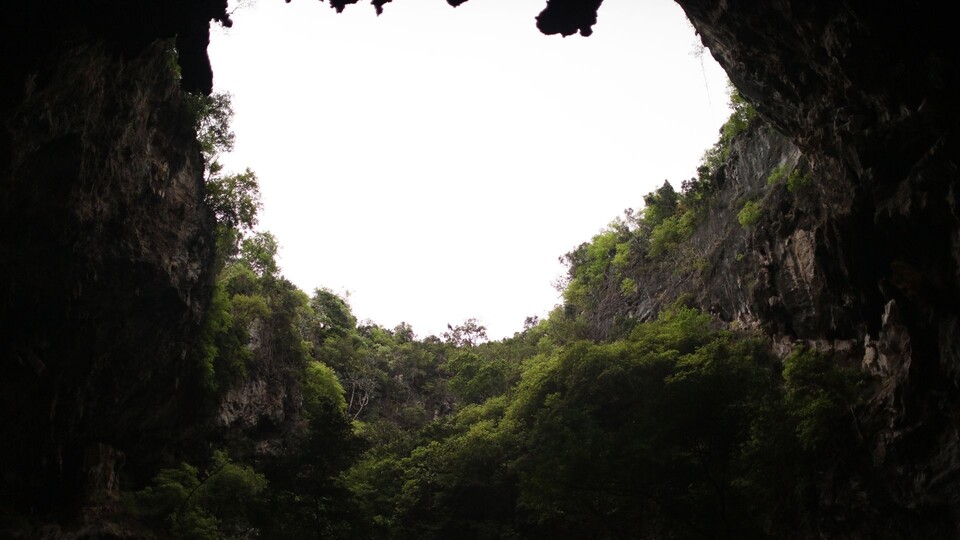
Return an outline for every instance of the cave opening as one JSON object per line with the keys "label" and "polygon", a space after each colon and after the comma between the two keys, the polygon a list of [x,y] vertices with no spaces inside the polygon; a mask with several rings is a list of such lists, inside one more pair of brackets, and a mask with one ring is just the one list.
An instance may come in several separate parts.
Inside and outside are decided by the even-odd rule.
{"label": "cave opening", "polygon": [[[428,324],[387,328],[358,322],[338,296],[321,291],[311,299],[254,252],[224,264],[204,186],[205,165],[196,134],[195,93],[211,90],[208,23],[227,20],[225,0],[62,1],[14,4],[0,25],[0,230],[2,326],[0,536],[16,538],[144,537],[147,525],[177,537],[261,531],[263,537],[336,537],[323,524],[363,532],[370,524],[403,537],[565,537],[662,537],[725,530],[725,537],[953,537],[958,529],[957,405],[960,401],[960,330],[957,55],[951,20],[938,5],[883,8],[850,1],[677,1],[761,120],[730,137],[686,193],[656,192],[646,227],[597,236],[574,251],[569,302],[546,320],[528,320],[515,338],[478,344],[482,328],[464,324],[430,340]],[[503,281],[495,271],[462,277],[489,258],[516,276],[524,255],[585,212],[587,191],[615,203],[542,257],[549,262],[650,190],[639,181],[683,180],[691,172],[642,174],[621,163],[628,184],[601,187],[602,169],[616,147],[643,162],[684,125],[664,97],[645,98],[604,71],[641,73],[641,87],[718,91],[689,52],[697,39],[687,30],[671,70],[686,62],[694,68],[686,85],[646,68],[637,50],[665,55],[663,38],[578,61],[578,46],[598,51],[612,23],[633,22],[610,0],[595,21],[599,0],[548,0],[539,30],[592,38],[543,38],[533,29],[538,3],[524,16],[506,15],[488,2],[436,1],[436,17],[397,2],[378,19],[358,5],[336,18],[327,5],[298,1],[316,12],[302,18],[278,1],[273,6],[329,38],[358,16],[382,33],[405,12],[423,26],[454,29],[419,48],[355,31],[362,43],[290,44],[294,34],[256,38],[239,60],[258,85],[221,83],[236,95],[239,146],[276,143],[285,162],[304,154],[311,160],[284,174],[239,151],[230,168],[255,167],[267,192],[263,223],[292,252],[292,238],[269,213],[298,215],[321,267],[341,259],[356,268],[360,257],[316,240],[333,236],[370,253],[381,282],[415,296],[389,302],[404,310],[425,303],[403,266],[462,278],[445,292]],[[308,128],[246,122],[249,88],[266,89],[265,114]],[[482,240],[478,229],[544,208],[551,216],[512,225],[507,240]],[[304,282],[285,258],[282,267],[305,290],[317,285],[367,290],[311,271]],[[605,115],[656,139],[603,140]],[[614,101],[614,89],[670,121],[660,125]],[[713,125],[687,158],[672,160],[689,171],[717,134]],[[301,205],[285,211],[268,192],[286,181]],[[509,21],[538,45],[512,45],[500,21]],[[387,452],[358,459],[362,439]],[[297,65],[283,63],[302,44],[311,54]],[[444,173],[421,187],[411,187],[431,167]],[[243,10],[234,13],[235,39],[248,27]],[[508,83],[495,84],[484,63],[508,74]],[[400,229],[415,214],[424,238]],[[227,62],[215,54],[213,72],[228,80]],[[553,198],[561,190],[580,197],[567,208]],[[462,40],[475,33],[487,44],[472,52]],[[536,83],[523,78],[548,69],[556,77]],[[356,302],[358,315],[393,323]],[[350,469],[350,496],[343,497],[341,472]],[[537,158],[528,166],[508,160],[526,152]],[[443,314],[440,324],[484,313]],[[676,503],[648,506],[645,492]],[[411,55],[432,61],[420,67],[404,63]],[[322,168],[344,157],[346,172]],[[440,120],[423,119],[440,102]],[[237,483],[210,482],[224,472]],[[510,177],[492,162],[524,173]],[[492,56],[491,38],[507,52]],[[354,199],[380,203],[348,208]]]}

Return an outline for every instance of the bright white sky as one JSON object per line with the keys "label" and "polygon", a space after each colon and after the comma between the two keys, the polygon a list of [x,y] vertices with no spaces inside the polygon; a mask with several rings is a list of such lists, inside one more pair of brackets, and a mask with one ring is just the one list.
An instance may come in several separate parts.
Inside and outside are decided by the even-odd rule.
{"label": "bright white sky", "polygon": [[421,338],[476,316],[494,339],[514,334],[528,315],[544,316],[560,299],[551,282],[566,271],[557,258],[591,237],[626,208],[642,206],[642,196],[668,179],[676,186],[693,175],[703,151],[714,142],[727,115],[726,76],[709,55],[695,56],[699,40],[678,6],[669,0],[605,0],[591,38],[542,36],[533,21],[546,0],[472,0],[454,10],[442,0],[395,0],[378,19],[370,5],[353,5],[340,15],[316,0],[265,0],[235,13],[233,29],[214,32],[210,48],[217,90],[233,93],[236,150],[224,160],[230,170],[251,167],[259,175],[264,206],[259,225],[279,238],[281,272],[309,294],[318,286],[347,293],[355,315],[390,328],[405,320]]}

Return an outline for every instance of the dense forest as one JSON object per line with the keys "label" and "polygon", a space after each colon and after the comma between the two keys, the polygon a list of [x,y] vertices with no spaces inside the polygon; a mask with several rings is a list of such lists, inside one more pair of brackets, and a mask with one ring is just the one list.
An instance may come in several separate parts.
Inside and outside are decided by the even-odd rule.
{"label": "dense forest", "polygon": [[[564,256],[569,272],[561,286],[564,300],[544,321],[532,316],[512,338],[488,342],[483,325],[471,318],[440,335],[418,338],[408,324],[389,329],[357,320],[345,299],[321,288],[308,295],[283,277],[276,263],[277,239],[257,230],[258,182],[255,172],[226,173],[217,158],[233,144],[229,95],[189,96],[205,160],[207,202],[217,217],[217,279],[213,302],[191,354],[215,429],[208,427],[144,485],[129,485],[122,500],[128,512],[159,537],[198,538],[773,538],[804,526],[827,470],[841,465],[856,443],[855,408],[868,382],[857,370],[843,367],[802,344],[781,358],[761,335],[734,327],[677,299],[651,320],[607,307],[606,296],[630,297],[646,267],[681,264],[700,272],[703,266],[683,249],[714,203],[717,173],[729,158],[732,143],[757,121],[754,109],[731,89],[732,114],[715,146],[706,151],[697,177],[683,182],[679,193],[668,182],[591,239]],[[770,172],[770,188],[781,182],[791,194],[810,179],[783,166]],[[250,390],[265,381],[284,411],[271,417]],[[742,209],[724,209],[744,229],[757,223],[758,202],[747,200]],[[615,319],[609,330],[597,332],[602,319]]]}

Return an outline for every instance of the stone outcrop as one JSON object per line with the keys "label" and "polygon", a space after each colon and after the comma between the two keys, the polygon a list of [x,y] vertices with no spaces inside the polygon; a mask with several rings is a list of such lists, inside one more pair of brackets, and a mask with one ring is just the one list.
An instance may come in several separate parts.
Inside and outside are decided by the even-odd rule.
{"label": "stone outcrop", "polygon": [[304,435],[306,423],[303,417],[303,398],[297,360],[284,353],[277,353],[269,344],[275,339],[274,334],[284,332],[271,326],[272,319],[254,321],[249,329],[252,357],[247,366],[245,376],[232,381],[220,400],[212,424],[234,455],[247,457],[257,460],[282,457],[287,451],[292,449]]}
{"label": "stone outcrop", "polygon": [[[0,289],[4,334],[0,347],[4,369],[0,385],[3,415],[0,428],[3,498],[38,512],[48,509],[66,510],[89,489],[88,448],[106,446],[137,457],[162,453],[182,434],[197,396],[188,350],[209,301],[214,243],[212,214],[203,202],[202,163],[190,113],[176,79],[171,42],[157,42],[133,56],[119,55],[104,43],[88,43],[64,50],[20,74],[20,100],[4,104],[0,121],[0,221],[0,255],[6,263]],[[124,471],[132,475],[143,462],[137,459]]]}

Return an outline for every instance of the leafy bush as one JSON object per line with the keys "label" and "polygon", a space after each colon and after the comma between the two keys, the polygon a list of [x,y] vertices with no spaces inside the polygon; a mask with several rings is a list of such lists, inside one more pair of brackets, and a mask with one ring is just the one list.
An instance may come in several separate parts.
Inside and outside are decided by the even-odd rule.
{"label": "leafy bush", "polygon": [[800,347],[784,360],[783,376],[786,394],[785,400],[789,413],[798,419],[797,436],[803,448],[812,451],[826,451],[835,445],[849,429],[843,427],[852,417],[851,407],[857,400],[863,380],[861,374],[856,370],[839,366],[827,357],[805,347]]}
{"label": "leafy bush", "polygon": [[453,354],[446,367],[454,374],[449,382],[449,386],[460,398],[464,403],[480,403],[489,398],[502,394],[507,388],[507,371],[505,363],[497,359],[486,359],[473,352],[462,350]]}
{"label": "leafy bush", "polygon": [[665,181],[661,187],[654,191],[644,196],[644,202],[643,221],[650,227],[655,227],[670,217],[676,212],[679,202],[679,197],[677,193],[669,182]]}
{"label": "leafy bush", "polygon": [[768,178],[768,185],[774,185],[786,179],[786,185],[789,192],[792,193],[810,184],[812,177],[807,173],[803,173],[797,168],[788,171],[785,164],[774,169]]}
{"label": "leafy bush", "polygon": [[735,87],[730,84],[728,88],[730,101],[730,105],[733,110],[731,115],[721,129],[722,139],[727,143],[746,130],[757,115],[755,108],[748,102],[743,97]]}
{"label": "leafy bush", "polygon": [[199,335],[190,350],[189,357],[193,359],[199,371],[198,380],[209,395],[222,391],[232,378],[246,376],[246,363],[251,359],[251,354],[246,345],[248,336],[243,325],[237,323],[233,314],[233,305],[223,284],[219,283],[215,286],[210,306],[201,323]]}
{"label": "leafy bush", "polygon": [[812,179],[809,174],[801,174],[798,169],[794,169],[787,178],[787,188],[789,192],[793,193],[803,188],[811,183]]}
{"label": "leafy bush", "polygon": [[775,185],[778,183],[788,174],[787,171],[788,168],[786,164],[782,164],[773,170],[768,177],[767,182],[768,185]]}
{"label": "leafy bush", "polygon": [[718,530],[722,523],[736,523],[737,537],[754,536],[752,517],[761,506],[745,502],[740,476],[747,474],[751,465],[740,452],[744,441],[749,437],[752,414],[773,396],[769,379],[773,363],[756,342],[741,340],[714,328],[712,318],[693,309],[680,308],[666,313],[656,322],[639,325],[626,340],[613,343],[578,342],[562,349],[557,354],[528,365],[501,425],[513,426],[525,449],[508,469],[519,472],[518,506],[530,513],[543,527],[560,526],[570,537],[694,537],[697,530]]}
{"label": "leafy bush", "polygon": [[630,243],[628,242],[621,242],[616,245],[615,250],[615,254],[611,261],[611,265],[618,271],[621,271],[627,267],[629,263],[631,254]]}
{"label": "leafy bush", "polygon": [[309,361],[303,373],[302,387],[304,412],[308,418],[314,418],[326,414],[330,414],[331,410],[344,413],[346,409],[345,391],[333,370],[321,362]]}
{"label": "leafy bush", "polygon": [[757,113],[753,106],[743,98],[731,83],[729,87],[730,105],[733,111],[725,124],[721,127],[720,138],[714,146],[707,150],[701,160],[701,164],[698,168],[698,175],[701,180],[712,177],[729,156],[731,143],[734,138],[745,131],[756,117]]}
{"label": "leafy bush", "polygon": [[216,451],[208,468],[201,474],[197,467],[184,463],[176,468],[161,470],[154,478],[151,486],[132,495],[132,502],[135,514],[141,518],[175,537],[202,540],[216,540],[226,537],[248,536],[253,527],[249,518],[263,502],[262,496],[267,486],[267,480],[249,467],[233,463],[224,451]]}
{"label": "leafy bush", "polygon": [[569,266],[567,280],[562,284],[564,301],[571,306],[585,307],[595,295],[598,289],[608,278],[613,277],[628,266],[632,256],[631,242],[634,238],[633,234],[622,220],[614,220],[608,227],[592,238],[591,242],[582,244],[562,258]]}
{"label": "leafy bush", "polygon": [[749,227],[755,225],[759,220],[762,215],[762,207],[759,201],[747,201],[737,216],[738,222],[744,227]]}
{"label": "leafy bush", "polygon": [[712,264],[709,259],[703,258],[698,258],[694,263],[694,268],[698,273],[703,274],[708,272],[712,268]]}
{"label": "leafy bush", "polygon": [[694,211],[688,211],[680,215],[674,215],[664,220],[651,231],[648,255],[654,259],[672,251],[685,241],[690,238],[695,228],[696,222]]}
{"label": "leafy bush", "polygon": [[684,180],[681,184],[681,207],[692,209],[698,209],[703,207],[713,192],[715,187],[712,179],[709,175],[702,177],[695,177],[688,180]]}

